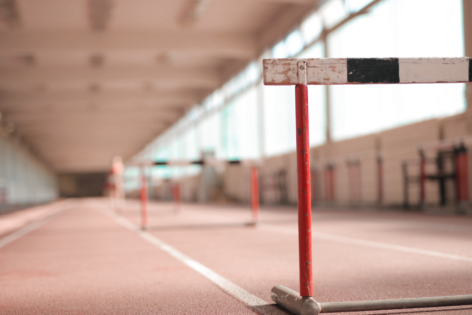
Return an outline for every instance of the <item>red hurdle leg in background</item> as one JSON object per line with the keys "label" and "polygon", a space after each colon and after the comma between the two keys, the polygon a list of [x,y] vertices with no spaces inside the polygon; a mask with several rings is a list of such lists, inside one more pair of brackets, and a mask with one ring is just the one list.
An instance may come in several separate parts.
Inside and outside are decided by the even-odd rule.
{"label": "red hurdle leg in background", "polygon": [[328,165],[325,170],[325,199],[328,201],[334,201],[335,192],[334,191],[335,188],[334,183],[334,166],[330,165]]}
{"label": "red hurdle leg in background", "polygon": [[146,229],[147,225],[148,218],[147,201],[147,185],[144,166],[140,168],[141,176],[141,188],[140,192],[141,206],[141,225],[142,229]]}
{"label": "red hurdle leg in background", "polygon": [[180,209],[181,201],[181,199],[180,183],[176,182],[173,187],[173,193],[175,210],[177,213]]}
{"label": "red hurdle leg in background", "polygon": [[378,197],[378,203],[382,205],[383,199],[383,161],[381,157],[378,157],[377,162],[377,183],[378,189],[377,187]]}
{"label": "red hurdle leg in background", "polygon": [[330,201],[334,201],[335,195],[334,172],[334,166],[330,166],[329,171],[328,169],[329,179],[329,199]]}
{"label": "red hurdle leg in background", "polygon": [[251,204],[253,220],[254,223],[258,222],[259,212],[259,201],[258,172],[256,167],[251,167]]}
{"label": "red hurdle leg in background", "polygon": [[[469,174],[468,167],[468,156],[466,148],[462,144],[456,151],[456,184],[457,196],[456,196],[459,208],[460,207],[469,202],[469,193],[468,172]],[[465,209],[460,209],[458,210],[462,211]]]}
{"label": "red hurdle leg in background", "polygon": [[423,152],[420,152],[421,159],[420,160],[420,206],[424,206],[426,194],[426,160],[425,156]]}
{"label": "red hurdle leg in background", "polygon": [[299,84],[295,86],[296,104],[296,139],[297,161],[298,185],[298,217],[299,223],[298,227],[299,239],[300,296],[304,297],[313,296],[312,256],[311,218],[311,196],[310,173],[309,121],[308,112],[308,90],[307,85]]}

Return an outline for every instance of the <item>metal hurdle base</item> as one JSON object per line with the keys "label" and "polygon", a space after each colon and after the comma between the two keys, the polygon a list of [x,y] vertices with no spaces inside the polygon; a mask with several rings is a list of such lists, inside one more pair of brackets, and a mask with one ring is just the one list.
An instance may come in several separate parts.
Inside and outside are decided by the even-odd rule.
{"label": "metal hurdle base", "polygon": [[321,307],[320,303],[316,302],[312,297],[301,297],[299,293],[286,287],[281,285],[277,285],[271,289],[271,296],[272,300],[281,306],[293,313],[299,315],[318,315],[321,311]]}
{"label": "metal hurdle base", "polygon": [[277,285],[271,289],[271,298],[278,304],[293,313],[299,315],[317,315],[320,313],[367,311],[397,309],[416,308],[441,307],[449,306],[472,305],[472,295],[445,296],[441,297],[412,298],[400,299],[377,300],[344,302],[334,302],[318,303],[311,297],[301,297],[299,293],[286,287],[281,285]]}

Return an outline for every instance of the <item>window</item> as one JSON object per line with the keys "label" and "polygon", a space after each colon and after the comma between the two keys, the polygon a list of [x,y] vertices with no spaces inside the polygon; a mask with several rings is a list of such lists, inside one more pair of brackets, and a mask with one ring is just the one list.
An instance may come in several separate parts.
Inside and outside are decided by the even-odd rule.
{"label": "window", "polygon": [[[369,14],[356,18],[329,36],[328,41],[330,57],[338,58],[351,57],[456,57],[463,56],[462,6],[460,0],[441,1],[421,0],[386,0],[375,6]],[[456,114],[465,111],[464,84],[444,84],[440,85],[410,85],[330,86],[332,106],[332,132],[334,141],[378,131],[431,118]]]}

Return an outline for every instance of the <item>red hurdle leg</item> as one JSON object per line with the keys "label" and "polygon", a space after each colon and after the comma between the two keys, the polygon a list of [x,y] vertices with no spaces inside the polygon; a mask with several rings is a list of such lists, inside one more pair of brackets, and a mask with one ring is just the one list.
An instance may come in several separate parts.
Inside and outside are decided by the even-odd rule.
{"label": "red hurdle leg", "polygon": [[307,85],[299,84],[295,86],[296,104],[296,136],[298,187],[298,215],[299,225],[298,225],[299,239],[300,296],[304,297],[313,296],[312,256],[311,218],[311,196],[310,173],[309,121],[308,110],[308,90]]}
{"label": "red hurdle leg", "polygon": [[456,179],[457,201],[460,203],[468,202],[469,198],[469,194],[468,171],[468,158],[467,151],[463,145],[456,151]]}
{"label": "red hurdle leg", "polygon": [[255,224],[258,220],[259,212],[259,197],[258,176],[258,172],[256,167],[252,167],[251,170],[251,205],[252,211],[253,221]]}
{"label": "red hurdle leg", "polygon": [[426,194],[426,157],[425,159],[424,153],[420,152],[421,157],[420,162],[420,205],[423,206],[424,206]]}
{"label": "red hurdle leg", "polygon": [[177,212],[180,210],[181,198],[180,183],[176,182],[173,187],[174,203],[176,213]]}
{"label": "red hurdle leg", "polygon": [[140,193],[141,205],[141,225],[142,229],[146,229],[147,225],[148,218],[147,205],[147,186],[144,167],[141,167],[141,189]]}
{"label": "red hurdle leg", "polygon": [[328,171],[329,177],[329,199],[330,201],[334,201],[335,196],[334,175],[334,167],[332,166],[331,165]]}
{"label": "red hurdle leg", "polygon": [[377,183],[378,189],[377,187],[378,197],[378,203],[381,204],[382,204],[383,200],[383,188],[384,190],[383,183],[383,162],[382,158],[379,157],[377,161]]}

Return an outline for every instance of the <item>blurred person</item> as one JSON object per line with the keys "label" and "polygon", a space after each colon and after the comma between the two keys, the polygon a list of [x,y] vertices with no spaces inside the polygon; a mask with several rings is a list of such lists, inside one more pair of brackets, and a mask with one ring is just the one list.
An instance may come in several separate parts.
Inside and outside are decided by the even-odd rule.
{"label": "blurred person", "polygon": [[112,207],[116,210],[121,211],[123,209],[125,201],[124,196],[124,188],[123,177],[124,167],[122,158],[119,156],[114,156],[112,162],[112,166],[110,170],[109,182],[110,198]]}

